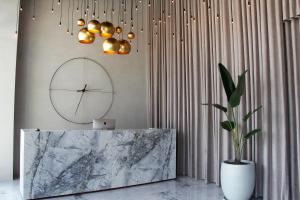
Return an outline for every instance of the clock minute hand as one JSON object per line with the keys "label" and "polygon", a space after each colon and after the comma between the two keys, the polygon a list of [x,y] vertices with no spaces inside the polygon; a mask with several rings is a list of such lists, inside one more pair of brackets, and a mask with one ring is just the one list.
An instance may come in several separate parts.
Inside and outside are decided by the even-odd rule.
{"label": "clock minute hand", "polygon": [[80,105],[84,94],[86,91],[87,84],[85,84],[85,86],[83,90],[81,90],[82,93],[78,104],[76,109],[75,114],[76,115],[78,111]]}
{"label": "clock minute hand", "polygon": [[80,99],[75,112],[75,116],[77,114],[79,107],[83,97],[84,93],[83,91],[80,98]]}

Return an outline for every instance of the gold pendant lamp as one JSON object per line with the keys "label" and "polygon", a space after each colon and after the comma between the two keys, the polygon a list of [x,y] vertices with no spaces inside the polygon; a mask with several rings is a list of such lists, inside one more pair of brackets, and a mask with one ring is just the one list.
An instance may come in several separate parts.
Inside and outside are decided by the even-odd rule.
{"label": "gold pendant lamp", "polygon": [[117,39],[113,38],[110,38],[106,39],[103,43],[103,50],[105,54],[118,54],[118,52],[120,48],[120,43]]}
{"label": "gold pendant lamp", "polygon": [[123,30],[122,29],[119,25],[117,28],[116,26],[116,33],[120,34],[120,32],[121,34]]}
{"label": "gold pendant lamp", "polygon": [[131,47],[130,43],[126,40],[122,40],[118,43],[120,43],[120,47],[118,53],[118,54],[122,55],[126,55],[130,53],[131,49]]}
{"label": "gold pendant lamp", "polygon": [[87,27],[88,31],[92,33],[96,34],[100,33],[101,27],[101,23],[100,25],[99,21],[95,20],[91,20],[88,24]]}
{"label": "gold pendant lamp", "polygon": [[109,38],[113,37],[113,36],[115,32],[115,28],[111,22],[106,22],[108,21],[101,23],[101,27],[100,36],[104,38]]}
{"label": "gold pendant lamp", "polygon": [[84,26],[85,24],[85,20],[83,19],[78,19],[77,21],[77,25],[80,26]]}
{"label": "gold pendant lamp", "polygon": [[95,35],[93,33],[89,32],[87,28],[84,28],[80,30],[78,34],[78,39],[80,43],[85,44],[90,44],[94,42],[95,40]]}
{"label": "gold pendant lamp", "polygon": [[128,35],[128,39],[131,40],[135,38],[135,34],[133,32],[129,32]]}
{"label": "gold pendant lamp", "polygon": [[[104,54],[118,54],[125,55],[130,53],[133,47],[132,40],[136,38],[136,49],[138,54],[139,46],[139,30],[143,33],[143,23],[144,1],[138,0],[135,1],[131,0],[131,4],[126,0],[118,0],[118,9],[115,9],[115,1],[106,0],[100,1],[84,0],[76,2],[70,1],[66,3],[62,0],[58,0],[59,7],[56,8],[54,4],[55,0],[52,0],[51,14],[59,13],[59,20],[58,27],[63,28],[62,18],[63,20],[66,16],[66,32],[73,37],[74,33],[74,25],[78,27],[80,31],[78,33],[78,41],[83,44],[90,44],[96,41],[96,35],[104,38],[103,47]],[[106,18],[104,22],[100,23],[100,8],[103,4],[103,13]],[[36,20],[36,11],[35,0],[33,0],[32,20]],[[22,1],[19,1],[17,11],[19,17],[20,12],[24,12],[22,5],[21,6]],[[160,7],[161,12],[160,15],[160,23],[161,21],[161,17],[165,15],[165,7]],[[18,34],[19,20],[17,20],[15,33]],[[126,27],[129,16],[130,15],[130,27]],[[114,19],[118,18],[118,23],[114,24]],[[136,15],[132,12],[135,6]],[[114,38],[115,32],[116,34],[118,39]],[[140,17],[139,16],[141,12],[141,22],[139,21]],[[129,13],[126,9],[131,8]],[[75,15],[79,18],[74,19]],[[114,12],[118,10],[118,14]],[[102,38],[99,42],[103,42]],[[151,8],[156,10],[156,7]],[[170,12],[168,17],[171,17]],[[58,12],[55,12],[57,8]],[[169,12],[173,11],[169,9]],[[67,13],[63,12],[67,10]],[[140,24],[142,25],[140,30]],[[149,0],[149,5],[151,5]],[[173,2],[173,0],[169,2]]]}

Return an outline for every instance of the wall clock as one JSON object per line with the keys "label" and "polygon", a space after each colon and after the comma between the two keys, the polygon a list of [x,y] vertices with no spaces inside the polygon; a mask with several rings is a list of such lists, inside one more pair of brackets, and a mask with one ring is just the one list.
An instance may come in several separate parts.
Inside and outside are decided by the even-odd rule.
{"label": "wall clock", "polygon": [[56,70],[51,79],[49,90],[50,101],[58,115],[67,121],[78,124],[88,124],[92,123],[93,119],[98,119],[104,117],[108,112],[112,106],[114,95],[114,90],[112,80],[105,68],[100,64],[92,59],[80,57],[71,59],[65,62]]}

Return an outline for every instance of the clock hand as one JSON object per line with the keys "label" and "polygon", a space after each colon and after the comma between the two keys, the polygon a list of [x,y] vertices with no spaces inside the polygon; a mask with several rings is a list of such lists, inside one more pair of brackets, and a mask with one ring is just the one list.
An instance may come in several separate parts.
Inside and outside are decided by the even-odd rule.
{"label": "clock hand", "polygon": [[84,93],[83,91],[80,98],[80,99],[75,112],[75,116],[77,114],[79,107],[83,97]]}
{"label": "clock hand", "polygon": [[87,87],[87,84],[85,84],[85,86],[83,90],[81,91],[84,92],[85,92]]}
{"label": "clock hand", "polygon": [[78,111],[80,105],[84,94],[86,90],[87,84],[85,84],[85,86],[83,90],[81,91],[82,93],[78,104],[76,109],[75,114],[76,115]]}
{"label": "clock hand", "polygon": [[87,87],[87,84],[85,84],[84,88],[81,90],[77,90],[77,92],[85,92]]}

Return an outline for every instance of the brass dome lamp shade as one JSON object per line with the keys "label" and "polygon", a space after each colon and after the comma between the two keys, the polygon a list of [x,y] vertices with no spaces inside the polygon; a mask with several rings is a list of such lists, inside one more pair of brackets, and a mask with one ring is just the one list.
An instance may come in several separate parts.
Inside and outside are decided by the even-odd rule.
{"label": "brass dome lamp shade", "polygon": [[78,19],[77,21],[77,25],[80,26],[84,26],[85,24],[85,20],[83,19]]}
{"label": "brass dome lamp shade", "polygon": [[123,30],[122,29],[119,25],[117,28],[116,26],[116,33],[120,34],[120,32],[121,34]]}
{"label": "brass dome lamp shade", "polygon": [[118,54],[122,55],[126,55],[130,53],[131,49],[131,47],[130,43],[126,40],[122,40],[118,43],[120,43],[120,47],[118,53]]}
{"label": "brass dome lamp shade", "polygon": [[79,31],[78,35],[78,39],[80,43],[85,44],[90,44],[94,42],[95,40],[95,35],[93,33],[89,32],[87,28],[83,28]]}
{"label": "brass dome lamp shade", "polygon": [[120,48],[120,43],[117,39],[113,38],[110,38],[106,39],[103,43],[103,50],[105,54],[118,54],[118,52]]}
{"label": "brass dome lamp shade", "polygon": [[[137,53],[139,52],[141,37],[140,32],[144,32],[144,25],[143,20],[146,15],[144,7],[145,6],[142,0],[130,1],[119,0],[116,2],[113,0],[95,1],[97,0],[76,0],[76,3],[69,0],[69,3],[63,5],[63,0],[55,0],[60,6],[56,7],[53,0],[49,10],[56,19],[57,17],[57,24],[60,29],[64,31],[70,36],[77,36],[77,41],[83,44],[98,43],[97,38],[102,45],[104,41],[104,48],[107,53],[114,54],[129,54],[135,49]],[[23,9],[22,0],[19,0],[16,6],[17,16],[21,16],[20,14],[31,10],[32,11],[31,15],[33,20],[37,20],[37,8],[34,2],[32,5],[32,9]],[[161,6],[157,7],[157,3],[154,3],[155,9],[160,9],[159,13],[155,13],[153,15],[159,14],[160,18],[158,20],[165,23],[166,20],[160,17],[166,14],[165,10]],[[16,20],[15,34],[18,34],[20,20]],[[103,20],[100,19],[100,6],[104,16]],[[158,21],[156,21],[154,16],[153,19],[154,25],[157,26]],[[158,35],[157,30],[153,35]],[[168,17],[172,17],[169,12]],[[121,42],[121,47],[117,45]],[[120,47],[117,51],[115,47]],[[108,41],[109,38],[115,38]],[[149,42],[148,45],[152,45]]]}
{"label": "brass dome lamp shade", "polygon": [[135,34],[133,32],[129,32],[128,35],[127,35],[129,40],[131,40],[135,38]]}
{"label": "brass dome lamp shade", "polygon": [[91,20],[88,24],[87,27],[88,31],[92,33],[96,34],[100,33],[101,27],[101,23],[100,25],[99,21],[95,20]]}
{"label": "brass dome lamp shade", "polygon": [[101,23],[101,25],[100,36],[104,38],[109,38],[113,37],[113,36],[115,32],[115,28],[112,23],[106,21],[106,22]]}

